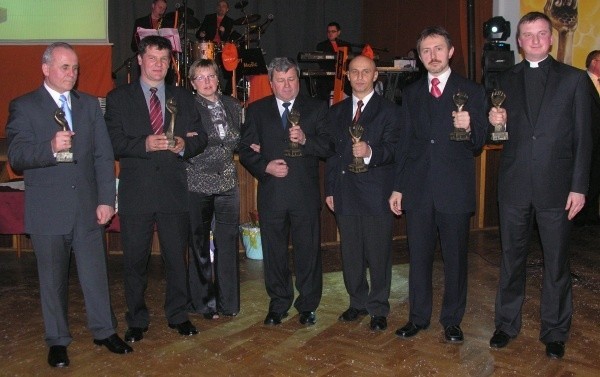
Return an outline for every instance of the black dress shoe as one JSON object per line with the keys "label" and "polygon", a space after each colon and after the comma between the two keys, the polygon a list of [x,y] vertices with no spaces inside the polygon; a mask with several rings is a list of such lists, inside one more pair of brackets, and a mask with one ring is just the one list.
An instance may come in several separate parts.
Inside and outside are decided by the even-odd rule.
{"label": "black dress shoe", "polygon": [[371,317],[370,326],[371,330],[378,331],[382,331],[386,329],[387,327],[387,321],[386,317],[382,316],[373,316]]}
{"label": "black dress shoe", "polygon": [[143,333],[148,331],[148,327],[129,327],[126,331],[125,333],[124,340],[128,342],[134,342],[142,340],[144,336]]}
{"label": "black dress shoe", "polygon": [[69,364],[69,360],[67,354],[67,350],[66,346],[55,345],[50,347],[48,355],[48,362],[50,366],[55,367],[67,367]]}
{"label": "black dress shoe", "polygon": [[109,337],[101,340],[97,339],[93,340],[94,344],[101,346],[106,346],[108,349],[110,351],[117,354],[121,354],[130,353],[134,350],[128,345],[115,333]]}
{"label": "black dress shoe", "polygon": [[341,314],[338,319],[345,322],[349,322],[357,320],[359,316],[364,316],[368,314],[368,311],[365,309],[358,309],[351,307],[349,307],[346,311]]}
{"label": "black dress shoe", "polygon": [[462,331],[459,325],[450,325],[452,326],[447,326],[444,331],[444,335],[447,342],[454,343],[462,343],[464,340],[464,336]]}
{"label": "black dress shoe", "polygon": [[556,341],[552,342],[546,343],[546,355],[551,358],[554,359],[559,359],[563,357],[564,356],[565,348],[565,343],[560,341]]}
{"label": "black dress shoe", "polygon": [[407,338],[413,337],[414,336],[421,330],[428,329],[429,325],[422,326],[414,324],[413,322],[409,321],[406,325],[396,331],[395,334],[400,337]]}
{"label": "black dress shoe", "polygon": [[288,314],[287,312],[281,313],[273,312],[269,312],[265,318],[264,323],[266,325],[277,325],[281,324],[283,318],[287,318]]}
{"label": "black dress shoe", "polygon": [[173,329],[177,329],[178,333],[181,335],[186,336],[190,336],[194,335],[198,333],[198,331],[194,325],[188,320],[187,321],[177,324],[168,324],[169,328]]}
{"label": "black dress shoe", "polygon": [[315,312],[309,311],[304,311],[300,313],[300,315],[299,320],[300,324],[307,325],[314,325],[316,322],[316,316]]}
{"label": "black dress shoe", "polygon": [[202,314],[205,319],[210,320],[217,319],[219,318],[219,314],[215,311],[208,311],[210,312],[202,313]]}
{"label": "black dress shoe", "polygon": [[490,340],[490,347],[495,348],[502,348],[506,346],[509,342],[511,338],[508,334],[501,330],[496,330]]}

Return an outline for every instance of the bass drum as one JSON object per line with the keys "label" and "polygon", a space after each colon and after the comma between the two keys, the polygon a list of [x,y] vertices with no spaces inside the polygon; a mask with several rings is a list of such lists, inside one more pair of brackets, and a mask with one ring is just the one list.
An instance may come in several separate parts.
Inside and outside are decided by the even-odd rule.
{"label": "bass drum", "polygon": [[194,60],[207,59],[215,60],[216,54],[215,43],[210,41],[195,41],[192,47],[192,56]]}

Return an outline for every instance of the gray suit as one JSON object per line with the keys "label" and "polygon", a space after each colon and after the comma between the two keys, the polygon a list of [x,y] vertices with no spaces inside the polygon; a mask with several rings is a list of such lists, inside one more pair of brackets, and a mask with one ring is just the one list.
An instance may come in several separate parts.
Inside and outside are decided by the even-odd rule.
{"label": "gray suit", "polygon": [[115,184],[113,152],[100,107],[96,98],[76,91],[71,91],[71,103],[74,128],[72,147],[75,163],[57,163],[51,148],[51,140],[59,128],[52,117],[58,106],[43,86],[38,89],[12,101],[9,109],[10,113],[7,128],[9,161],[14,169],[24,171],[25,188],[25,232],[30,233],[37,259],[41,298],[48,345],[68,345],[71,341],[67,318],[67,295],[69,263],[71,249],[75,254],[79,278],[84,295],[89,328],[96,339],[104,339],[115,333],[116,321],[111,308],[108,286],[105,250],[103,240],[104,229],[96,221],[96,207],[101,204],[115,207]]}

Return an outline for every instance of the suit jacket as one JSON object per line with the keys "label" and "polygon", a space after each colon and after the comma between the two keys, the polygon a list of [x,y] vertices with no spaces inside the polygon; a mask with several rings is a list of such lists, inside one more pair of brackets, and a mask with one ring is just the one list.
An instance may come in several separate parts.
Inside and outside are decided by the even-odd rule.
{"label": "suit jacket", "polygon": [[[204,40],[213,41],[216,35],[217,29],[217,13],[212,13],[205,16],[201,25],[196,33],[196,37],[200,40]],[[229,38],[233,28],[234,24],[234,20],[225,14],[220,26],[224,27],[224,30],[220,37],[222,41],[227,41]],[[201,32],[205,33],[205,37],[200,37]]]}
{"label": "suit jacket", "polygon": [[[600,156],[600,95],[596,89],[593,82],[591,86],[592,106],[592,112],[591,116],[592,126],[593,150],[595,151],[593,159],[598,159]],[[593,79],[588,75],[590,77],[590,81]]]}
{"label": "suit jacket", "polygon": [[394,156],[395,146],[399,139],[400,127],[400,109],[397,105],[375,93],[362,111],[359,123],[364,127],[364,133],[361,140],[367,142],[372,150],[372,155],[367,172],[354,174],[348,170],[348,165],[353,162],[352,149],[352,141],[348,130],[353,118],[352,105],[352,96],[330,108],[327,119],[327,123],[335,143],[335,154],[327,160],[326,169],[326,183],[325,190],[326,196],[333,196],[336,215],[364,215],[377,216],[389,213],[388,199],[392,191],[394,168]]}
{"label": "suit jacket", "polygon": [[[422,209],[433,202],[437,210],[446,213],[460,213],[475,212],[475,164],[474,155],[479,152],[487,137],[487,128],[485,91],[483,87],[451,71],[442,96],[437,100],[430,95],[427,75],[405,89],[403,95],[402,118],[402,135],[396,152],[397,166],[394,190],[403,193],[402,204],[403,209]],[[468,101],[462,110],[469,112],[471,127],[471,141],[456,142],[448,138],[453,129],[453,120],[451,113],[457,109],[452,97],[459,89],[468,94]]]}
{"label": "suit jacket", "polygon": [[101,204],[115,207],[115,182],[113,153],[106,127],[97,98],[77,91],[71,91],[71,103],[74,135],[72,145],[72,150],[76,163],[57,163],[51,148],[51,141],[59,127],[54,120],[54,112],[59,108],[44,86],[12,101],[10,105],[10,114],[7,127],[9,161],[13,169],[24,171],[25,191],[25,231],[30,234],[47,235],[63,235],[72,232],[74,224],[89,229],[97,228],[96,207]]}
{"label": "suit jacket", "polygon": [[[175,98],[177,105],[177,110],[174,133],[185,140],[185,149],[182,157],[169,151],[146,152],[145,145],[146,137],[152,133],[148,107],[140,83],[136,82],[118,87],[108,94],[105,118],[116,159],[120,160],[119,203],[119,212],[126,215],[158,212],[171,213],[188,211],[186,165],[185,159],[192,157],[203,151],[207,143],[207,135],[202,127],[199,114],[194,104],[193,94],[183,88],[165,85],[166,98]],[[166,127],[170,124],[171,116],[162,103]],[[197,132],[198,136],[186,137],[186,133],[192,131]]]}
{"label": "suit jacket", "polygon": [[498,191],[499,202],[514,205],[527,205],[532,204],[544,208],[557,208],[565,206],[569,192],[587,194],[588,188],[592,144],[591,121],[590,77],[583,71],[556,61],[549,55],[550,64],[538,119],[535,124],[531,122],[525,91],[524,71],[527,60],[517,64],[499,76],[498,83],[507,96],[503,106],[507,111],[507,130],[509,134],[509,140],[505,142],[499,170]]}
{"label": "suit jacket", "polygon": [[[325,125],[325,119],[327,108],[324,102],[309,97],[301,96],[295,97],[294,108],[298,109],[301,115],[299,124],[306,136],[306,144],[300,147],[304,156],[298,157],[284,157],[284,150],[288,148],[288,130],[282,128],[281,119],[275,97],[271,95],[253,103],[248,108],[245,125],[243,128],[239,154],[241,162],[252,175],[258,179],[258,207],[260,211],[267,210],[278,210],[287,209],[294,206],[310,209],[319,209],[321,204],[319,184],[319,158],[327,158],[332,152],[331,140]],[[275,177],[265,172],[268,163],[275,159],[285,159],[289,168],[288,176],[281,178]],[[254,152],[249,146],[254,143],[260,145],[261,149],[259,153]]]}
{"label": "suit jacket", "polygon": [[[134,53],[138,51],[138,44],[140,39],[137,34],[137,28],[139,27],[147,29],[153,29],[151,18],[151,13],[146,16],[142,17],[135,20],[133,28],[131,45],[131,49]],[[168,18],[164,17],[161,23],[161,28],[174,28],[174,18]]]}

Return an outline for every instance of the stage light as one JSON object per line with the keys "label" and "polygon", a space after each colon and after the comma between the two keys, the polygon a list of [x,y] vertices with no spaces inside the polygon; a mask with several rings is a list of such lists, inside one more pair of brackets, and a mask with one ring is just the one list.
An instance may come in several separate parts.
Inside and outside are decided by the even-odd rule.
{"label": "stage light", "polygon": [[483,35],[487,42],[495,42],[506,41],[510,35],[510,22],[505,20],[503,17],[499,16],[497,17],[493,17],[483,24]]}

